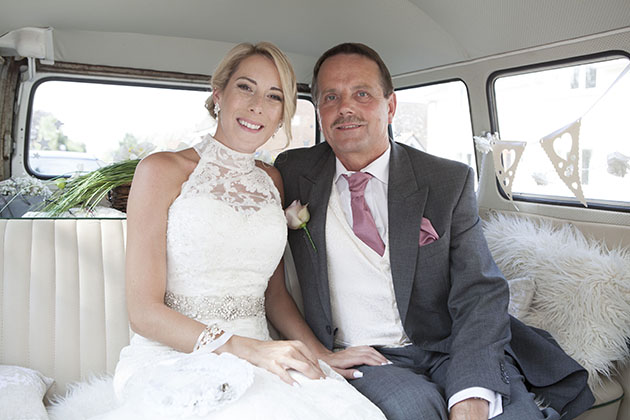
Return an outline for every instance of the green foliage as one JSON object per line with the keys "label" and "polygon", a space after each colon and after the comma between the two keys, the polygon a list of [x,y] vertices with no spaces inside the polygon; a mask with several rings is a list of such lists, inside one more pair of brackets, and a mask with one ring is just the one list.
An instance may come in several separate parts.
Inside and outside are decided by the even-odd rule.
{"label": "green foliage", "polygon": [[103,199],[112,188],[131,183],[136,167],[140,160],[137,159],[118,162],[96,170],[81,176],[68,180],[63,187],[54,192],[47,204],[43,207],[42,211],[48,212],[52,216],[57,216],[73,208],[77,207],[90,211]]}
{"label": "green foliage", "polygon": [[64,134],[62,129],[63,123],[56,118],[53,114],[42,111],[35,111],[32,118],[31,127],[31,148],[35,150],[58,150],[63,151],[86,152],[86,144],[72,140]]}

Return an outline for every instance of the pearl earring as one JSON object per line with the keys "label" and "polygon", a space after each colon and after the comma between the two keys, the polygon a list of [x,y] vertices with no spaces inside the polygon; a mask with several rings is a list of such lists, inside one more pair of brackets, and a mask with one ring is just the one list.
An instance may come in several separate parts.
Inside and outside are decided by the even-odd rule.
{"label": "pearl earring", "polygon": [[214,110],[215,116],[218,116],[220,111],[220,107],[218,103],[215,103],[214,106]]}

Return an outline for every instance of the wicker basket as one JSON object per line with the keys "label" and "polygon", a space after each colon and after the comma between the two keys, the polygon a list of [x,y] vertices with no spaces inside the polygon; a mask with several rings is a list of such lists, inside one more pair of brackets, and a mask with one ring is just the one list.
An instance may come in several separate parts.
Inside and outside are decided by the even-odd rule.
{"label": "wicker basket", "polygon": [[127,201],[131,184],[125,184],[114,188],[108,192],[107,200],[111,203],[111,207],[126,213]]}

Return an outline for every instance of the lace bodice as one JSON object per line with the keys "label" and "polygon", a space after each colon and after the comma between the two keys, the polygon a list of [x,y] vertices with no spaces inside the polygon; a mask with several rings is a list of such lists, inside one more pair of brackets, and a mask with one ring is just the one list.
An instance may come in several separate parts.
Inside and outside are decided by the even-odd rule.
{"label": "lace bodice", "polygon": [[166,303],[176,310],[205,323],[216,322],[224,329],[238,334],[267,340],[268,335],[264,312],[264,294],[267,284],[283,253],[286,242],[286,223],[277,189],[268,175],[255,165],[253,154],[243,154],[230,149],[208,135],[202,142],[195,147],[200,157],[199,163],[181,189],[181,193],[169,209],[167,233],[167,288]]}

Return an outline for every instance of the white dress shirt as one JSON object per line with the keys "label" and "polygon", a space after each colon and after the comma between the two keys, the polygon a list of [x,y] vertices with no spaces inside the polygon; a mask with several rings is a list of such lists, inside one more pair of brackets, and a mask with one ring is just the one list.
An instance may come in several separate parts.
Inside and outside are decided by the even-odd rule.
{"label": "white dress shirt", "polygon": [[[389,159],[391,151],[390,146],[382,155],[360,171],[373,175],[366,187],[364,197],[374,219],[379,234],[384,242],[388,243],[388,212],[387,203],[389,172]],[[470,398],[480,398],[489,402],[489,419],[502,414],[502,398],[500,394],[489,389],[481,387],[472,387],[461,390],[448,399],[448,410],[457,403]],[[338,158],[336,158],[336,170],[333,181],[338,190],[342,209],[350,227],[353,223],[351,204],[351,196],[347,180],[342,175],[349,175],[355,172],[347,170]]]}
{"label": "white dress shirt", "polygon": [[[388,233],[388,213],[387,202],[389,171],[389,167],[390,147],[383,154],[367,166],[360,171],[374,176],[369,181],[366,187],[364,196],[367,204],[373,217],[380,236],[383,241],[387,243]],[[353,220],[351,206],[351,195],[347,181],[342,175],[350,175],[354,173],[353,171],[348,171],[340,161],[336,158],[336,172],[333,179],[339,193],[342,209],[350,226],[353,226]]]}

